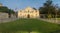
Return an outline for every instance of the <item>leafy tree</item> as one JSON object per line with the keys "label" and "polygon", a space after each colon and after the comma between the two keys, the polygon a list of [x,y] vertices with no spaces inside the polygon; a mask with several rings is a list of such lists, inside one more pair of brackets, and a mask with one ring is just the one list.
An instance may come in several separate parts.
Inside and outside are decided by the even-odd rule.
{"label": "leafy tree", "polygon": [[13,15],[15,13],[14,10],[7,8],[9,7],[4,6],[0,6],[0,12],[8,13],[10,19],[12,13]]}
{"label": "leafy tree", "polygon": [[10,19],[11,15],[11,14],[15,14],[14,10],[10,9],[8,9],[8,14]]}
{"label": "leafy tree", "polygon": [[60,9],[59,7],[56,13],[58,18],[60,18]]}
{"label": "leafy tree", "polygon": [[34,8],[32,9],[36,10],[38,9]]}
{"label": "leafy tree", "polygon": [[52,0],[47,0],[46,3],[44,3],[43,7],[40,7],[39,10],[41,13],[42,14],[53,15],[55,14],[55,9],[56,9],[52,2]]}
{"label": "leafy tree", "polygon": [[2,6],[0,8],[0,12],[6,12],[7,14],[8,10],[8,7]]}
{"label": "leafy tree", "polygon": [[60,15],[60,7],[58,10],[58,15]]}

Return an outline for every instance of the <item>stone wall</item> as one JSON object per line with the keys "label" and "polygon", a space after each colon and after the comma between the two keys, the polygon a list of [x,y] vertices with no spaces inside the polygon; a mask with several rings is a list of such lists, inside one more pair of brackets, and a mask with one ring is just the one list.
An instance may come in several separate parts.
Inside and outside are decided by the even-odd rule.
{"label": "stone wall", "polygon": [[1,19],[5,18],[8,18],[8,13],[1,13],[0,11],[0,19],[3,18]]}

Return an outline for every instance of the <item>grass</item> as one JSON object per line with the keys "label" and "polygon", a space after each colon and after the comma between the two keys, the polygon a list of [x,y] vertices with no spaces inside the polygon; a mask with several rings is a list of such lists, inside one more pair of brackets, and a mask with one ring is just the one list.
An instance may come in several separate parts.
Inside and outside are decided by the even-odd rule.
{"label": "grass", "polygon": [[18,19],[18,20],[10,22],[5,23],[1,23],[0,26],[0,32],[6,32],[4,33],[8,32],[6,33],[11,32],[9,33],[14,32],[16,32],[14,33],[19,32],[20,33],[21,31],[25,32],[36,31],[43,33],[49,33],[57,30],[60,29],[60,25],[59,27],[58,24],[51,23],[40,20],[36,19]]}
{"label": "grass", "polygon": [[60,18],[57,18],[57,20],[60,20]]}

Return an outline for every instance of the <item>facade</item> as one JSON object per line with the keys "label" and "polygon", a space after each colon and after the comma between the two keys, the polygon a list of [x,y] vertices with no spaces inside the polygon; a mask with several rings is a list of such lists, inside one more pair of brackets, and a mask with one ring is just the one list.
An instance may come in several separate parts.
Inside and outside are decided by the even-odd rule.
{"label": "facade", "polygon": [[39,18],[39,11],[30,7],[25,8],[24,10],[20,10],[17,12],[18,16],[18,18]]}

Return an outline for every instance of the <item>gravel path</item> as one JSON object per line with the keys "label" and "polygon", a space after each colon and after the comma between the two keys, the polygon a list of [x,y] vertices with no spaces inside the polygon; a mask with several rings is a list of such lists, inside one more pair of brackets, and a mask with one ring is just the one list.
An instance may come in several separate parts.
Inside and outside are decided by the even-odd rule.
{"label": "gravel path", "polygon": [[[60,24],[60,20],[58,20],[55,18],[49,19],[45,19],[39,18],[39,20],[47,21],[48,22]],[[7,18],[1,19],[0,17],[0,23],[6,23],[4,22],[14,21],[18,19],[19,18],[13,17],[15,18]]]}

